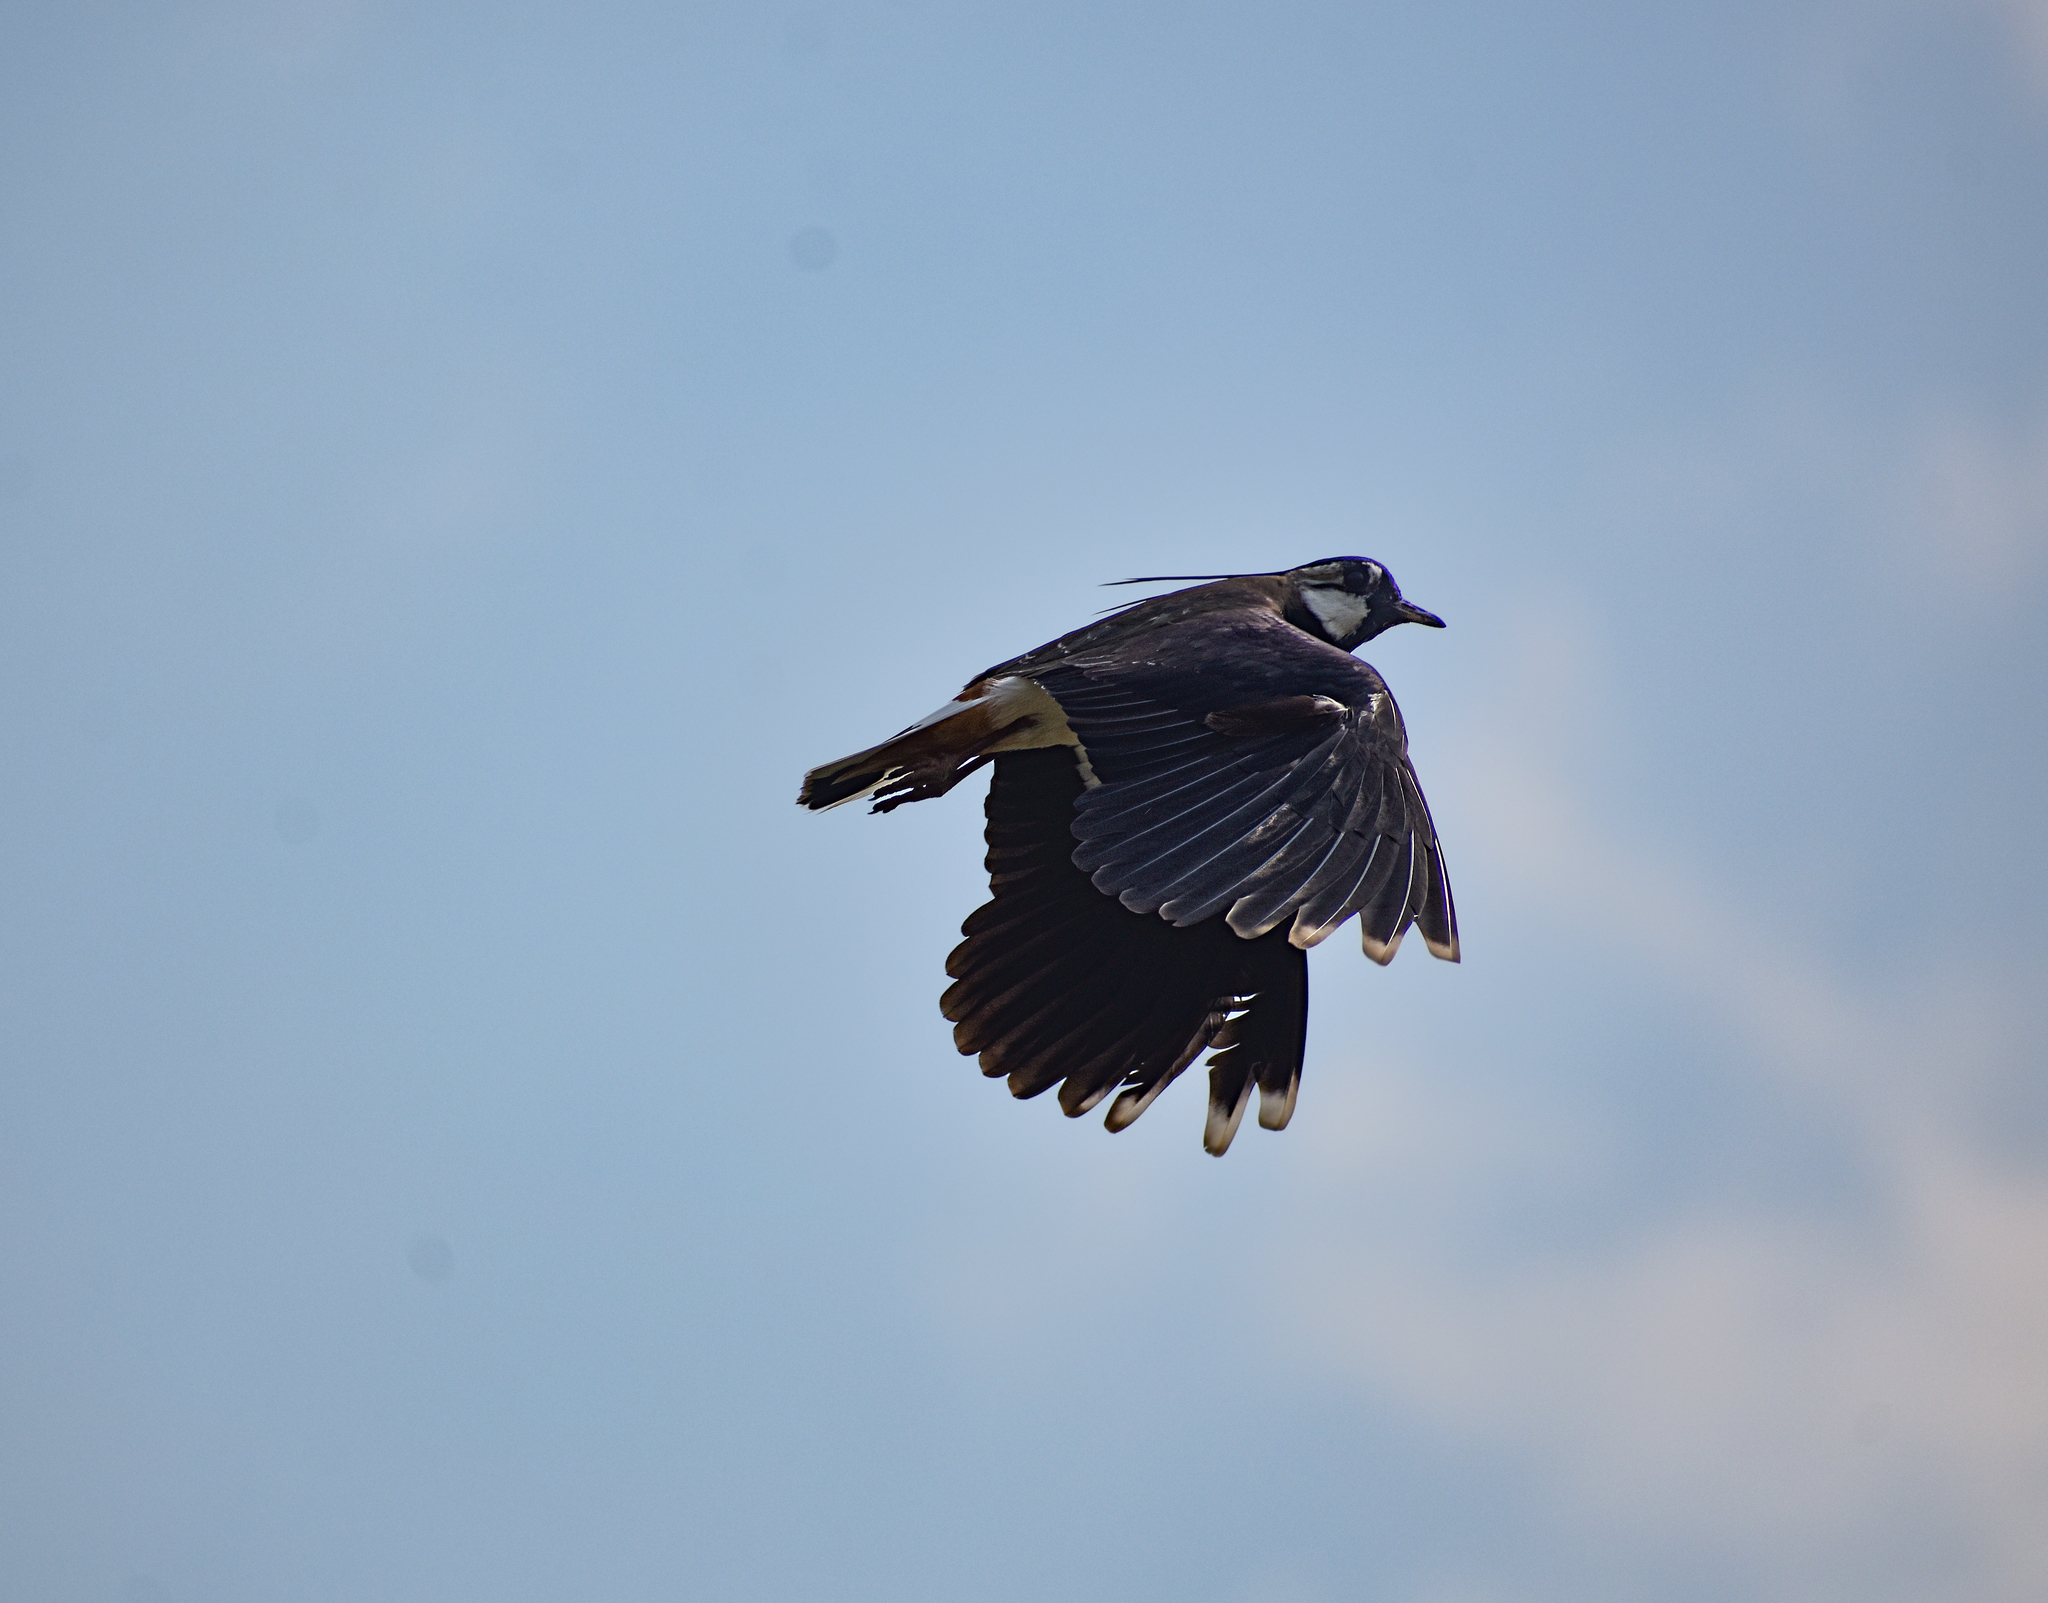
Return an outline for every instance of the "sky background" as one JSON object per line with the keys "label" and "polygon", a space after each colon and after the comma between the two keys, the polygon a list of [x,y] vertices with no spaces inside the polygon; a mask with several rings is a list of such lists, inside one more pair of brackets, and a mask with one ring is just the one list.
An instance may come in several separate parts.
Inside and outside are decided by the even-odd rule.
{"label": "sky background", "polygon": [[[849,1600],[1501,1603],[2031,1603],[2048,1585],[2048,321],[2048,10],[2037,0],[1656,5],[949,4],[407,7],[302,3],[7,5],[0,33],[0,1594],[47,1603]],[[1088,620],[1127,573],[1269,570],[1343,552],[1381,558],[1447,631],[1400,630],[1365,650],[1400,697],[1458,893],[1466,961],[1367,964],[1348,929],[1314,953],[1310,1054],[1294,1126],[1205,1157],[1198,1073],[1117,1138],[981,1080],[935,1011],[958,921],[981,899],[979,785],[884,818],[792,807],[800,773],[921,716],[978,670]]]}

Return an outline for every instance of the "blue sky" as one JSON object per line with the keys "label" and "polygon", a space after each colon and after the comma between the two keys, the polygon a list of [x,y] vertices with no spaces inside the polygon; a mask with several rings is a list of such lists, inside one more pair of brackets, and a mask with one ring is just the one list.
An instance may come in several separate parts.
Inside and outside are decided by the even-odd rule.
{"label": "blue sky", "polygon": [[[307,3],[14,8],[0,70],[0,1126],[0,1591],[44,1600],[1167,1599],[1222,1603],[2034,1599],[2048,1583],[2048,1047],[2043,655],[2048,612],[2048,12],[2035,0],[1655,7],[966,5],[401,8]],[[1457,886],[1466,961],[1370,966],[1343,935],[1314,953],[1310,1052],[1295,1124],[1207,1159],[1192,1080],[1117,1138],[981,1081],[935,1012],[945,954],[982,890],[976,788],[881,819],[791,806],[802,769],[894,731],[982,668],[1086,620],[1124,574],[1269,569],[1345,551],[1381,558],[1447,631],[1401,630],[1366,649],[1399,696]]]}

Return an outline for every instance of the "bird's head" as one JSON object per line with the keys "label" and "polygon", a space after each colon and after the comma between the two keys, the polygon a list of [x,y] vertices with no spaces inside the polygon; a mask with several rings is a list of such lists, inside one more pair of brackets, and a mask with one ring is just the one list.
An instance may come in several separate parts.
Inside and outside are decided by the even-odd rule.
{"label": "bird's head", "polygon": [[[1212,581],[1203,588],[1220,592],[1226,584],[1247,580],[1279,583],[1283,617],[1301,630],[1349,652],[1398,624],[1412,622],[1435,628],[1445,628],[1443,619],[1405,600],[1390,573],[1381,564],[1363,557],[1347,556],[1324,559],[1277,573],[1229,575],[1166,575],[1111,581],[1115,585],[1185,581]],[[1149,608],[1165,597],[1137,605]]]}
{"label": "bird's head", "polygon": [[1439,629],[1445,626],[1441,618],[1405,600],[1391,574],[1378,562],[1358,557],[1335,557],[1293,568],[1278,576],[1289,586],[1284,609],[1288,621],[1348,652],[1398,624],[1412,622]]}

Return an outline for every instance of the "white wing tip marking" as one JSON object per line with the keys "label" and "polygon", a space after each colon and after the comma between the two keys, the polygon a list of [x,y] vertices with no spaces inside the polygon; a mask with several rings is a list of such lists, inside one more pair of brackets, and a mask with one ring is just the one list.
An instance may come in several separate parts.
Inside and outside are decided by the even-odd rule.
{"label": "white wing tip marking", "polygon": [[1233,1108],[1225,1109],[1212,1099],[1205,1126],[1203,1145],[1206,1151],[1219,1158],[1228,1150],[1250,1099],[1254,1083],[1248,1079]]}
{"label": "white wing tip marking", "polygon": [[1124,1090],[1112,1105],[1105,1117],[1105,1126],[1111,1133],[1120,1132],[1134,1122],[1151,1104],[1163,1090],[1166,1082],[1162,1080],[1142,1092],[1135,1087]]}
{"label": "white wing tip marking", "polygon": [[1405,929],[1397,929],[1389,940],[1382,942],[1375,939],[1370,932],[1362,927],[1361,934],[1363,952],[1372,962],[1384,967],[1391,962],[1399,948],[1405,933]]}
{"label": "white wing tip marking", "polygon": [[1297,1073],[1290,1081],[1284,1093],[1273,1093],[1261,1085],[1258,1121],[1262,1128],[1275,1131],[1286,1128],[1294,1110],[1299,1088],[1299,1077]]}
{"label": "white wing tip marking", "polygon": [[1319,944],[1331,934],[1351,913],[1348,909],[1339,918],[1314,927],[1306,926],[1297,912],[1294,925],[1289,934],[1289,943],[1299,949],[1306,950]]}

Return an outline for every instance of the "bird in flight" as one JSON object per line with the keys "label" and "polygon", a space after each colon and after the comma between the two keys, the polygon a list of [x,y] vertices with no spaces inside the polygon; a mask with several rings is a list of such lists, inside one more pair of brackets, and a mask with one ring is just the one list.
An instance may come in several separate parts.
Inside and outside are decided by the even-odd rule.
{"label": "bird in flight", "polygon": [[1275,573],[1205,577],[1209,582],[1146,599],[976,676],[955,699],[884,743],[808,772],[798,802],[815,811],[872,796],[876,813],[942,794],[987,762],[995,765],[986,805],[990,899],[965,920],[941,1004],[958,1048],[1023,1099],[1059,1085],[1062,1110],[1078,1117],[1112,1095],[1106,1127],[1123,1130],[1203,1051],[1212,1051],[1205,1149],[1219,1156],[1229,1147],[1256,1084],[1263,1128],[1284,1129],[1297,1101],[1308,1011],[1306,951],[1356,913],[1366,956],[1385,965],[1412,924],[1436,958],[1459,961],[1455,913],[1436,830],[1409,760],[1403,720],[1380,674],[1350,653],[1401,622],[1443,628],[1443,620],[1406,600],[1382,564],[1341,556]]}

